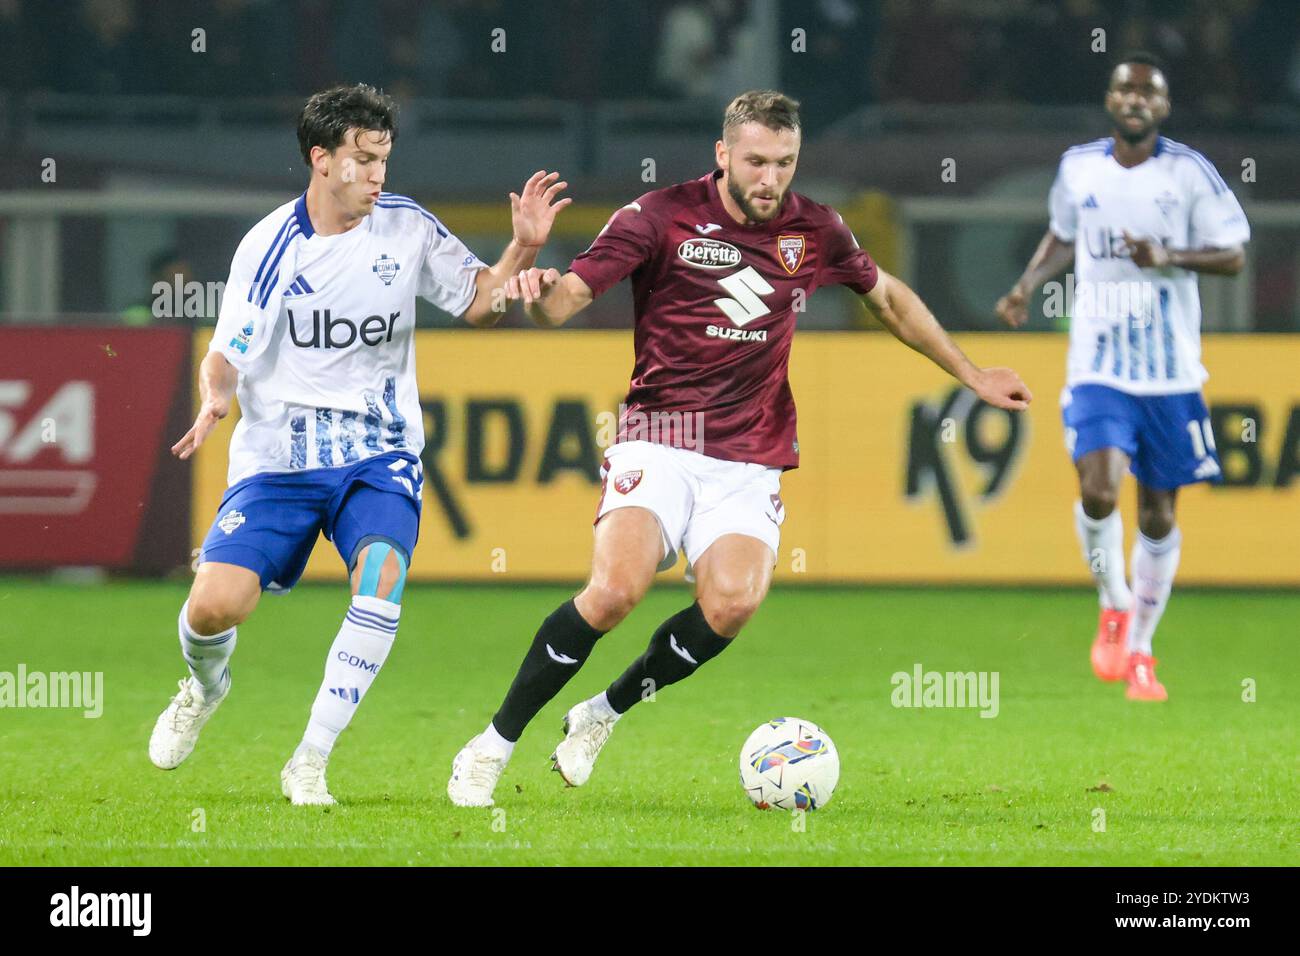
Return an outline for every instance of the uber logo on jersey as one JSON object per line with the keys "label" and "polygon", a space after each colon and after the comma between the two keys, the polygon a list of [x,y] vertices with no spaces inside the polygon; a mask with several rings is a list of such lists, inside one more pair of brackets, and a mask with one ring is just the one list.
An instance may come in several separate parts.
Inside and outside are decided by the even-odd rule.
{"label": "uber logo on jersey", "polygon": [[376,346],[391,341],[401,311],[393,312],[386,319],[380,315],[372,315],[358,322],[343,318],[333,319],[330,309],[313,310],[309,338],[300,339],[293,310],[287,310],[291,340],[294,345],[301,348],[346,349],[359,339],[364,346]]}
{"label": "uber logo on jersey", "polygon": [[[1122,230],[1114,230],[1108,227],[1101,227],[1094,230],[1083,230],[1085,246],[1091,259],[1130,259],[1131,255]],[[1169,239],[1165,237],[1148,237],[1162,245],[1169,245]]]}
{"label": "uber logo on jersey", "polygon": [[677,256],[689,265],[699,268],[714,270],[732,268],[741,262],[741,253],[734,245],[721,240],[705,238],[692,238],[684,241],[679,245]]}

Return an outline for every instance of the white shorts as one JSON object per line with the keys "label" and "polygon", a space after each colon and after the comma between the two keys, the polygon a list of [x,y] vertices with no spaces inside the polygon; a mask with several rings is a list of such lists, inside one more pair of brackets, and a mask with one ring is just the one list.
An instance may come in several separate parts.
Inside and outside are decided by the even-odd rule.
{"label": "white shorts", "polygon": [[657,570],[665,571],[675,565],[679,549],[684,549],[691,568],[714,541],[726,534],[741,534],[759,539],[769,546],[775,564],[785,510],[780,498],[781,468],[719,459],[657,443],[639,440],[617,443],[607,450],[601,470],[602,494],[595,521],[611,511],[625,507],[642,507],[656,515],[663,535],[664,555]]}

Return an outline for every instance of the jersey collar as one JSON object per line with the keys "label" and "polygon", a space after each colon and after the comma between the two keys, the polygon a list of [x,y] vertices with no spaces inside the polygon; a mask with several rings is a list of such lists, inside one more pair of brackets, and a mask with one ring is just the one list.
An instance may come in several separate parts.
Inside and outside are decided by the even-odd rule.
{"label": "jersey collar", "polygon": [[307,210],[306,201],[306,191],[296,200],[294,206],[294,211],[300,232],[304,238],[309,239],[314,235],[314,230]]}
{"label": "jersey collar", "polygon": [[[294,204],[294,214],[301,236],[305,239],[312,239],[316,234],[308,213],[306,202],[306,191],[297,198]],[[373,212],[363,217],[363,222],[353,228],[341,233],[319,237],[320,243],[327,243],[349,237],[358,232],[364,232],[370,229],[373,216]]]}
{"label": "jersey collar", "polygon": [[[1160,156],[1168,141],[1162,136],[1158,136],[1154,148],[1152,158]],[[1108,158],[1113,155],[1115,144],[1115,138],[1109,136],[1105,150],[1105,154]]]}

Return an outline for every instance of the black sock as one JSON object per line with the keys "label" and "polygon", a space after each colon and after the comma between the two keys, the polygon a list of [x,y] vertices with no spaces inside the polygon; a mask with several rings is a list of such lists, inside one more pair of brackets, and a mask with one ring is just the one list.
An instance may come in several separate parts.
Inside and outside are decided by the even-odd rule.
{"label": "black sock", "polygon": [[690,676],[703,664],[719,654],[731,643],[731,639],[720,636],[711,629],[699,604],[695,603],[667,620],[655,632],[645,653],[611,684],[606,693],[611,706],[620,714],[624,713],[645,696]]}
{"label": "black sock", "polygon": [[573,599],[562,605],[545,620],[536,635],[501,706],[491,722],[506,741],[517,741],[526,726],[545,704],[554,698],[585,661],[602,633],[592,628],[577,610]]}

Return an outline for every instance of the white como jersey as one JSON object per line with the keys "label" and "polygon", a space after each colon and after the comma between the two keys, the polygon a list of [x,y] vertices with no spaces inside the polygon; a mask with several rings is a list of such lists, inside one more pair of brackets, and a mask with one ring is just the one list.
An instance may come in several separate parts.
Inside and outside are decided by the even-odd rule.
{"label": "white como jersey", "polygon": [[407,197],[383,192],[373,211],[348,232],[327,236],[316,235],[306,211],[305,195],[277,209],[249,231],[235,253],[210,351],[220,351],[240,373],[237,394],[241,415],[231,439],[228,480],[231,485],[253,474],[344,466],[384,452],[405,451],[418,456],[424,444],[423,420],[415,377],[414,327],[416,294],[455,316],[464,313],[475,297],[475,274],[485,265],[432,215]]}
{"label": "white como jersey", "polygon": [[1251,233],[1240,204],[1212,164],[1200,152],[1160,136],[1151,158],[1127,170],[1113,158],[1113,139],[1100,139],[1065,151],[1049,198],[1051,232],[1075,245],[1073,298],[1067,384],[1099,383],[1136,394],[1167,394],[1200,390],[1207,374],[1201,362],[1200,332],[1201,318],[1197,273],[1179,268],[1142,269],[1134,265],[1124,245],[1124,232],[1178,249],[1225,247],[1247,242]]}

